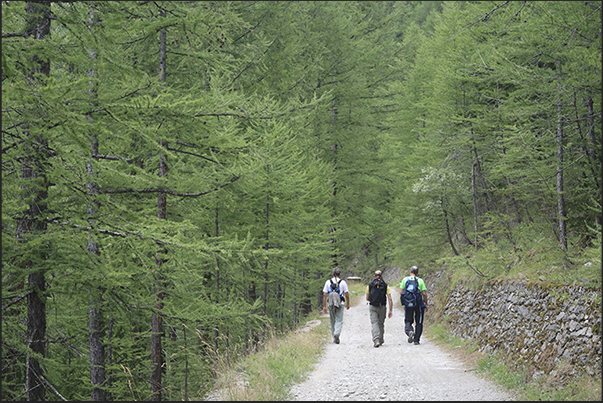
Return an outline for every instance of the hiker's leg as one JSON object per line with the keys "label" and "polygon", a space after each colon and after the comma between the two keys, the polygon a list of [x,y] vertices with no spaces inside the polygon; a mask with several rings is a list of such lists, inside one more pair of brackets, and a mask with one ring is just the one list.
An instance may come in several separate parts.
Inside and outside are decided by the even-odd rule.
{"label": "hiker's leg", "polygon": [[411,308],[404,307],[404,311],[405,317],[404,316],[405,328],[405,332],[408,336],[412,330],[413,331],[414,331],[413,326],[413,311],[415,311]]}
{"label": "hiker's leg", "polygon": [[336,335],[335,334],[336,313],[335,315],[336,308],[329,308],[330,323],[332,336]]}
{"label": "hiker's leg", "polygon": [[378,307],[371,305],[369,305],[369,312],[371,327],[371,332],[372,340],[378,340],[380,337],[379,324],[379,316]]}
{"label": "hiker's leg", "polygon": [[380,342],[384,342],[384,323],[386,315],[386,305],[377,308],[378,312],[378,320],[379,338]]}
{"label": "hiker's leg", "polygon": [[416,317],[416,324],[415,328],[414,341],[419,342],[422,334],[423,328],[423,324],[424,314],[425,308],[417,308],[415,313]]}
{"label": "hiker's leg", "polygon": [[343,304],[340,308],[334,309],[333,308],[335,319],[333,331],[333,336],[335,337],[339,337],[342,328],[344,307]]}

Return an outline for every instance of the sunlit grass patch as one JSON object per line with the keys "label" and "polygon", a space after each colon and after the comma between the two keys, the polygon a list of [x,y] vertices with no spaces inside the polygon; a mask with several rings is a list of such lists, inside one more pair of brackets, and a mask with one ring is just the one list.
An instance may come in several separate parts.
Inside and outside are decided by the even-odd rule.
{"label": "sunlit grass patch", "polygon": [[221,399],[235,401],[239,400],[250,401],[275,401],[290,400],[289,389],[293,384],[301,382],[306,374],[310,372],[322,353],[330,331],[327,321],[322,320],[321,324],[306,331],[296,331],[280,337],[272,337],[261,351],[243,358],[233,366],[222,370],[216,383],[216,388],[221,390]]}

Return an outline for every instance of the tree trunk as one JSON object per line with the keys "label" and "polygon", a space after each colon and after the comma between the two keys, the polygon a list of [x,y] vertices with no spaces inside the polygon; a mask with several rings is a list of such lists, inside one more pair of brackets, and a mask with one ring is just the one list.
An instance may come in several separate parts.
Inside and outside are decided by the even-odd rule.
{"label": "tree trunk", "polygon": [[444,215],[445,219],[445,223],[447,235],[448,240],[455,255],[455,256],[459,256],[459,254],[457,250],[454,245],[451,234],[449,225],[448,216],[446,210],[443,210]]}
{"label": "tree trunk", "polygon": [[[163,332],[161,315],[157,313],[153,313],[152,318],[151,353],[152,364],[151,383],[152,401],[162,401],[162,372],[163,368],[162,341]],[[163,297],[161,267],[165,260],[159,256],[156,258],[157,270],[156,283],[154,287],[155,296],[157,304],[156,306],[157,310],[163,309]],[[159,66],[160,82],[166,82],[166,33],[164,29],[160,33],[160,55]],[[158,220],[166,219],[167,213],[167,194],[159,191],[158,196]],[[166,177],[168,172],[167,161],[167,155],[162,151],[160,151],[159,160],[159,177]],[[160,141],[160,145],[167,153],[168,147],[168,141]],[[166,17],[165,10],[160,13],[161,17]]]}
{"label": "tree trunk", "polygon": [[[562,250],[567,250],[566,218],[564,194],[563,162],[564,160],[563,137],[563,120],[562,109],[561,88],[559,88],[558,100],[557,111],[558,109],[557,124],[557,201],[558,213],[559,235],[559,243]],[[559,61],[557,64],[559,70],[557,74],[561,75],[561,64]]]}
{"label": "tree trunk", "polygon": [[[595,115],[593,105],[593,101],[592,96],[587,99],[588,113],[588,118],[589,126],[588,135],[590,142],[588,149],[588,153],[592,161],[592,164],[595,165],[595,161],[599,162],[598,163],[598,170],[602,169],[600,163],[601,161],[600,157],[601,156],[597,157],[596,149],[598,149],[598,144],[600,141],[595,137],[594,130],[595,124],[594,117]],[[601,182],[598,176],[594,173],[593,175],[595,182],[597,190],[597,195],[596,199],[599,200],[601,199]],[[600,228],[602,224],[602,216],[600,212],[595,218],[596,228]]]}
{"label": "tree trunk", "polygon": [[[162,401],[162,372],[163,368],[162,341],[163,334],[162,323],[162,315],[153,312],[152,319],[151,354],[152,362],[151,385],[152,392],[151,401]],[[161,273],[161,267],[165,260],[159,256],[164,250],[158,252],[158,255],[156,259],[157,269],[156,283],[154,289],[157,304],[156,305],[157,310],[163,309],[163,279]],[[158,195],[158,219],[166,219],[167,211],[167,194],[160,192]],[[163,177],[167,175],[167,164],[166,157],[163,152],[160,155],[159,172],[159,176]],[[160,145],[167,150],[168,146],[167,142],[161,140]]]}
{"label": "tree trunk", "polygon": [[[27,295],[27,346],[30,351],[27,355],[26,362],[26,397],[28,401],[46,401],[46,385],[42,368],[38,359],[33,354],[45,357],[46,353],[46,318],[45,273],[43,269],[32,268],[33,263],[30,261],[24,264],[24,269],[32,271],[28,277],[28,287],[32,292]],[[25,243],[29,233],[42,233],[46,231],[46,223],[40,217],[46,209],[46,201],[48,193],[48,181],[44,174],[43,161],[48,150],[48,144],[46,140],[40,137],[35,137],[23,160],[22,173],[23,187],[28,193],[25,197],[24,203],[30,206],[23,217],[17,221],[17,236]],[[50,3],[26,2],[26,8],[28,29],[25,36],[40,40],[46,37],[50,32],[51,16]],[[41,73],[48,76],[50,72],[50,61],[42,60],[35,54],[32,61],[40,66],[31,73]],[[36,82],[32,74],[31,81]]]}
{"label": "tree trunk", "polygon": [[[591,96],[586,100],[588,111],[588,137],[589,141],[587,151],[587,153],[591,162],[591,166],[597,166],[597,160],[600,164],[600,158],[597,157],[596,152],[597,147],[599,142],[596,138],[594,132],[595,124],[594,118],[595,114],[593,106],[593,100]],[[597,189],[600,194],[601,188],[601,184],[599,176],[596,174],[596,170],[593,168],[593,178]],[[600,165],[598,165],[597,170],[600,169]],[[598,219],[597,224],[601,224]],[[600,219],[600,215],[596,217]]]}
{"label": "tree trunk", "polygon": [[186,326],[183,325],[183,339],[184,343],[185,359],[185,364],[184,385],[184,401],[188,401],[188,380],[189,372],[188,365],[189,367],[188,356],[188,350],[186,334]]}
{"label": "tree trunk", "polygon": [[[264,317],[266,317],[267,311],[268,285],[268,270],[269,262],[266,258],[264,265],[264,275],[263,304],[263,308],[262,312]],[[266,226],[265,235],[265,249],[268,250],[269,248],[269,213],[270,209],[269,196],[269,189],[270,184],[267,182],[266,199],[265,222]],[[263,332],[265,333],[267,324],[263,323]],[[269,169],[267,166],[267,171]],[[265,336],[263,334],[262,338]]]}
{"label": "tree trunk", "polygon": [[[219,338],[219,328],[217,324],[214,328],[214,344],[213,361],[212,374],[215,380],[218,375],[218,360]],[[216,283],[215,296],[215,302],[217,306],[220,302],[220,262],[219,257],[220,256],[216,255],[216,262],[215,279]],[[215,236],[219,238],[219,210],[216,205],[215,212],[214,220],[215,228]]]}
{"label": "tree trunk", "polygon": [[472,241],[469,238],[465,230],[465,224],[463,215],[462,212],[459,216],[460,231],[459,231],[462,237],[463,242],[468,243],[466,244],[472,245]]}
{"label": "tree trunk", "polygon": [[475,162],[472,164],[471,179],[472,196],[473,202],[473,215],[474,237],[474,248],[477,249],[478,247],[478,216],[477,195],[476,182],[475,178],[476,172],[475,173],[476,164]]}
{"label": "tree trunk", "polygon": [[91,397],[91,401],[107,401],[106,392],[103,388],[105,381],[105,354],[104,345],[102,341],[102,311],[96,304],[101,302],[98,300],[90,302],[91,306],[88,315],[89,342],[90,352],[90,368],[91,372],[90,377],[92,386]]}
{"label": "tree trunk", "polygon": [[[91,300],[89,304],[88,321],[90,360],[90,378],[92,386],[91,393],[91,401],[107,401],[107,394],[104,388],[106,380],[105,351],[103,340],[103,331],[102,326],[103,322],[101,304],[102,306],[102,291],[99,287],[99,296],[95,297],[91,291]],[[94,173],[91,162],[87,162],[86,168],[89,179],[87,184],[88,192],[92,200],[87,207],[88,216],[94,216],[100,204],[96,197],[98,194],[98,187],[94,180]],[[93,237],[93,232],[89,231],[87,249],[94,256],[100,256],[99,246]],[[99,154],[98,149],[98,140],[94,134],[90,132],[90,145],[91,153],[93,157]],[[95,74],[97,54],[93,49],[89,49],[91,60],[93,66],[88,72],[88,77],[92,78]],[[97,91],[94,84],[90,81],[90,87],[88,91],[91,97],[91,105],[96,106]],[[89,15],[88,25],[92,29],[98,21],[92,10]],[[92,116],[87,114],[87,119],[88,123],[92,123]],[[91,260],[92,265],[97,264],[97,262]]]}

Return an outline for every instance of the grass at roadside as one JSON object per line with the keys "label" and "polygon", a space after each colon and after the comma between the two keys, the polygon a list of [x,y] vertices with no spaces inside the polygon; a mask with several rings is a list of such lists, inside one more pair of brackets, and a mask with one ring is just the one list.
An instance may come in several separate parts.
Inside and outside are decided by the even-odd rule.
{"label": "grass at roadside", "polygon": [[[218,378],[215,385],[216,389],[220,390],[219,400],[238,401],[279,401],[290,400],[289,390],[292,385],[301,382],[305,376],[313,369],[313,365],[317,362],[324,349],[325,344],[331,340],[330,331],[330,322],[328,318],[320,318],[321,311],[308,316],[307,321],[321,320],[321,324],[312,328],[306,332],[297,331],[288,333],[284,335],[272,337],[260,351],[244,357],[229,366],[225,366],[218,370]],[[354,305],[364,293],[365,284],[350,284],[351,304]]]}
{"label": "grass at roadside", "polygon": [[502,386],[518,400],[539,401],[602,401],[601,377],[587,376],[573,377],[567,382],[562,382],[558,376],[544,375],[535,380],[531,379],[526,368],[510,365],[495,355],[484,354],[479,352],[475,341],[461,339],[448,333],[442,325],[432,325],[426,327],[425,334],[435,343],[463,361],[472,369],[482,374],[487,378]]}
{"label": "grass at roadside", "polygon": [[312,328],[306,332],[296,331],[279,337],[275,336],[270,339],[262,350],[242,358],[238,362],[227,368],[222,368],[219,372],[216,387],[220,392],[219,400],[238,401],[277,401],[290,400],[288,395],[289,389],[292,385],[303,380],[304,375],[310,371],[322,353],[325,344],[330,338],[329,320],[322,319],[321,324]]}

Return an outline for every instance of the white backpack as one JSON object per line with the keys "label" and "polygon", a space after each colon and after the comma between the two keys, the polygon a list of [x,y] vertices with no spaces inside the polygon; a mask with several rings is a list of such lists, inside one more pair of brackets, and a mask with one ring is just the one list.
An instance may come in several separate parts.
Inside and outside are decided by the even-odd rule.
{"label": "white backpack", "polygon": [[339,284],[342,281],[340,280],[336,283],[330,278],[331,285],[330,286],[330,290],[328,294],[327,299],[328,305],[327,303],[328,308],[340,308],[342,302],[344,298],[340,293]]}

